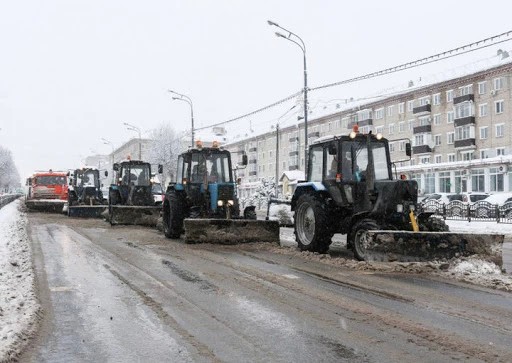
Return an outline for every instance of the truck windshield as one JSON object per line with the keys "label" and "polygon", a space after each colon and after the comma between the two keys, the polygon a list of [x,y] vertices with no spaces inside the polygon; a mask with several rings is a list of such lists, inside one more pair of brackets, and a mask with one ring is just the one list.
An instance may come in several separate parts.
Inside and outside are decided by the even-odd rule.
{"label": "truck windshield", "polygon": [[66,177],[64,176],[39,176],[35,178],[35,183],[39,185],[60,185],[67,184]]}

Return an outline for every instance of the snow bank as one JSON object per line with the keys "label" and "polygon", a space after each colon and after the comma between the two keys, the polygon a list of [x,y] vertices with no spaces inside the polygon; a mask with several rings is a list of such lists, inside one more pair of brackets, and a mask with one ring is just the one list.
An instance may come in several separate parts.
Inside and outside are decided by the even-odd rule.
{"label": "snow bank", "polygon": [[25,214],[19,210],[20,200],[11,203],[0,209],[0,362],[15,361],[30,336],[35,332],[37,319],[40,310],[40,306],[37,300],[34,283],[34,273],[31,260],[31,252],[26,229],[27,219]]}

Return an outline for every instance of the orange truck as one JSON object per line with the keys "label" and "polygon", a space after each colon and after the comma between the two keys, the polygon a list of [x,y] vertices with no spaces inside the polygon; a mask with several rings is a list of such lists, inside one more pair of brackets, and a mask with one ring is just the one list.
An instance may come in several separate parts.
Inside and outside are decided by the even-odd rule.
{"label": "orange truck", "polygon": [[53,212],[67,212],[68,190],[68,180],[69,172],[57,171],[50,170],[48,171],[37,171],[30,177],[26,180],[27,192],[25,202],[28,209],[35,210]]}

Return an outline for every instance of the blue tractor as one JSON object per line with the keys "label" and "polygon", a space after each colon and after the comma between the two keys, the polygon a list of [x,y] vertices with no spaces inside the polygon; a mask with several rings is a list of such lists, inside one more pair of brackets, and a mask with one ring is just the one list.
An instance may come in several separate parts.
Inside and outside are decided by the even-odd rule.
{"label": "blue tractor", "polygon": [[[231,156],[230,152],[217,147],[215,143],[212,147],[201,147],[200,142],[197,147],[189,150],[178,157],[176,180],[170,183],[166,191],[163,206],[163,227],[165,236],[169,238],[178,238],[185,232],[185,241],[189,243],[200,242],[229,243],[256,241],[279,241],[279,227],[277,223],[263,220],[257,220],[254,206],[248,206],[241,212],[237,194],[237,185],[234,178]],[[247,164],[247,156],[243,154],[240,166],[244,168]]]}

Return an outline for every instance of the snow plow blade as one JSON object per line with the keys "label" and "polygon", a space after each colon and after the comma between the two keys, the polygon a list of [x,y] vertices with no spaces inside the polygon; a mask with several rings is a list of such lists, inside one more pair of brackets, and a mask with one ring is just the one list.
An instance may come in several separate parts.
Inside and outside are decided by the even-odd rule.
{"label": "snow plow blade", "polygon": [[192,243],[235,244],[253,242],[279,242],[279,221],[239,219],[184,219],[185,239],[185,243]]}
{"label": "snow plow blade", "polygon": [[63,200],[53,199],[39,199],[37,200],[25,200],[26,207],[30,210],[35,211],[55,213],[64,213],[64,208],[67,203]]}
{"label": "snow plow blade", "polygon": [[503,264],[502,251],[504,235],[492,234],[480,234],[445,232],[417,232],[385,230],[372,230],[367,232],[368,236],[365,261],[402,261],[406,262],[415,261],[429,261],[440,259],[476,255],[484,260],[492,262],[501,267]]}
{"label": "snow plow blade", "polygon": [[103,214],[108,207],[107,205],[95,205],[91,206],[87,205],[82,205],[78,206],[68,206],[68,217],[91,218],[101,218]]}
{"label": "snow plow blade", "polygon": [[125,225],[133,225],[156,226],[162,207],[160,206],[137,206],[115,205],[111,205],[109,212],[108,219],[111,225],[116,225],[120,224]]}

